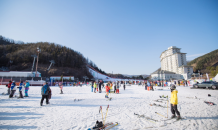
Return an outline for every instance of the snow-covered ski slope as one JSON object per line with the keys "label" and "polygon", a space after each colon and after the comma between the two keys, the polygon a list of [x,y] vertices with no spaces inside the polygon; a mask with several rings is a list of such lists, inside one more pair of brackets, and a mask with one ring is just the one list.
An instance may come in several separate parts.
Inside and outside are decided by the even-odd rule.
{"label": "snow-covered ski slope", "polygon": [[[101,105],[105,117],[107,105],[109,105],[108,115],[105,122],[117,122],[120,124],[111,130],[133,130],[156,129],[160,129],[167,130],[174,129],[178,130],[182,129],[203,130],[213,130],[218,129],[218,90],[191,89],[188,87],[177,87],[178,91],[178,99],[179,103],[178,108],[184,120],[176,122],[174,120],[164,121],[166,118],[154,113],[157,112],[167,117],[167,108],[151,106],[149,104],[153,103],[160,104],[164,106],[168,105],[164,102],[156,102],[152,100],[160,99],[159,95],[170,96],[170,90],[163,90],[147,91],[141,86],[133,85],[131,86],[126,86],[125,92],[121,86],[120,90],[120,94],[111,94],[108,96],[113,98],[110,102],[105,99],[105,90],[101,93],[91,93],[91,89],[90,86],[76,87],[64,87],[63,90],[64,94],[59,94],[60,92],[59,87],[51,87],[52,91],[52,98],[50,101],[51,105],[45,105],[45,100],[41,108],[40,103],[41,95],[40,91],[41,87],[30,87],[29,94],[30,97],[22,99],[18,99],[16,98],[10,99],[5,95],[0,95],[0,129],[22,129],[55,130],[86,130],[94,125],[97,120],[102,121],[102,115],[98,112]],[[155,123],[144,118],[138,118],[134,113],[146,116],[159,121]],[[212,101],[217,105],[211,106],[207,105],[204,101]],[[4,86],[0,86],[0,93],[6,92],[7,88]],[[168,117],[172,116],[171,115],[170,109],[168,109]],[[84,100],[74,101],[75,97],[77,99],[82,99]],[[206,96],[211,93],[211,97]],[[197,96],[197,99],[192,97]],[[175,122],[172,124],[168,123]]]}
{"label": "snow-covered ski slope", "polygon": [[110,77],[106,75],[102,74],[101,73],[97,71],[93,68],[91,66],[87,66],[89,71],[92,75],[94,78],[94,79],[98,80],[109,81],[115,82],[116,81],[143,81],[145,80],[136,79],[138,80],[134,79],[136,80],[131,79],[127,79],[115,78]]}

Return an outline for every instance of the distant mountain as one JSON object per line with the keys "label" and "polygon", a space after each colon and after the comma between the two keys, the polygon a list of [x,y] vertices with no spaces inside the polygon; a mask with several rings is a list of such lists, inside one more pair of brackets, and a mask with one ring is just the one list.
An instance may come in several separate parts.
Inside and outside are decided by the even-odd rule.
{"label": "distant mountain", "polygon": [[213,51],[197,58],[196,58],[188,63],[188,65],[194,66],[193,67],[194,72],[198,72],[198,69],[201,73],[205,74],[206,73],[212,74],[210,75],[213,76],[218,73],[218,49],[217,49]]}
{"label": "distant mountain", "polygon": [[[16,42],[12,39],[8,39],[0,35],[0,69],[5,71],[9,69],[9,70],[16,71],[31,71],[31,70],[33,63],[33,59],[32,55],[36,55],[37,53],[37,48],[38,46],[41,50],[40,54],[39,52],[38,68],[37,70],[41,73],[44,78],[46,75],[46,69],[49,67],[50,63],[49,61],[54,60],[55,64],[53,65],[48,73],[49,76],[62,76],[60,75],[69,76],[74,76],[79,79],[83,81],[83,76],[87,76],[91,79],[93,77],[88,70],[86,66],[88,64],[97,70],[102,73],[106,73],[105,72],[98,68],[92,61],[87,58],[84,57],[81,53],[74,50],[65,46],[62,46],[57,44],[45,42],[29,43],[20,42]],[[35,66],[34,64],[34,72],[35,70],[36,64]]]}

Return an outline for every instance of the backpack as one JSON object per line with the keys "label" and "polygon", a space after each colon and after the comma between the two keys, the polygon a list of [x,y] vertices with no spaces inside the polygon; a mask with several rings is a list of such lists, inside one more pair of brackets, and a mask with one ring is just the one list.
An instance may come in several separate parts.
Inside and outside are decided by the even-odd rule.
{"label": "backpack", "polygon": [[99,122],[97,119],[96,123],[95,128],[99,128],[104,126],[103,125],[102,121]]}

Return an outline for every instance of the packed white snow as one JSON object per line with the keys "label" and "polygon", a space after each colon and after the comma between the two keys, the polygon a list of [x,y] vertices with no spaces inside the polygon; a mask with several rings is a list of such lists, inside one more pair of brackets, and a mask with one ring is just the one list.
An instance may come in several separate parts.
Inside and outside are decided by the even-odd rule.
{"label": "packed white snow", "polygon": [[[118,122],[119,124],[111,129],[114,130],[130,130],[153,129],[161,129],[165,130],[176,129],[188,129],[199,130],[218,129],[218,90],[192,89],[183,86],[177,87],[178,93],[178,109],[181,115],[185,119],[175,122],[175,119],[165,121],[161,121],[168,119],[164,117],[170,118],[171,114],[170,108],[166,108],[148,105],[155,103],[163,106],[167,106],[167,101],[159,102],[155,102],[156,99],[162,99],[166,100],[166,98],[160,98],[159,96],[170,96],[170,89],[150,91],[145,90],[144,86],[133,85],[131,86],[127,86],[125,91],[121,86],[120,90],[120,94],[111,94],[108,96],[113,98],[109,102],[105,97],[105,88],[102,93],[93,93],[90,86],[76,87],[69,86],[63,88],[64,94],[60,94],[60,90],[58,86],[52,87],[52,97],[49,105],[46,105],[44,100],[43,106],[40,106],[41,94],[41,86],[30,86],[29,97],[22,99],[13,98],[9,100],[8,95],[0,95],[0,129],[33,129],[64,130],[86,130],[94,126],[97,120],[102,121],[102,114],[98,112],[101,105],[102,107],[104,119],[105,119],[107,105],[109,105],[108,114],[107,112],[106,122]],[[155,122],[142,117],[138,118],[134,113],[146,116],[155,120],[159,122]],[[210,106],[203,102],[205,101],[210,101],[215,103],[217,105]],[[0,93],[6,92],[7,88],[4,86],[0,86]],[[18,91],[16,91],[16,95],[18,95]],[[207,96],[211,93],[211,97]],[[162,115],[154,113],[157,112]]]}

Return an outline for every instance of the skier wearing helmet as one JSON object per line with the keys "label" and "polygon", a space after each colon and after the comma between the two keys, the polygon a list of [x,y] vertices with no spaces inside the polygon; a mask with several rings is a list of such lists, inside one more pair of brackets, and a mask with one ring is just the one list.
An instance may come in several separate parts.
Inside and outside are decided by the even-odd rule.
{"label": "skier wearing helmet", "polygon": [[175,118],[176,117],[175,114],[176,112],[177,116],[177,120],[181,119],[180,114],[180,113],[177,108],[178,100],[177,96],[178,90],[176,90],[176,87],[173,83],[170,88],[171,88],[171,96],[170,100],[171,106],[172,117],[170,118]]}

